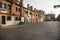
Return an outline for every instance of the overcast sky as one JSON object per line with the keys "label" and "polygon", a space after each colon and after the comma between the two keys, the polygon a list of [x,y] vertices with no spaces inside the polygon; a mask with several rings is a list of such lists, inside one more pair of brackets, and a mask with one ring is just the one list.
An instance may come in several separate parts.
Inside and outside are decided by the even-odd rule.
{"label": "overcast sky", "polygon": [[47,13],[46,14],[51,12],[52,10],[54,14],[55,12],[56,17],[60,12],[60,8],[53,8],[54,5],[56,5],[60,4],[60,0],[24,0],[24,5],[26,8],[27,4],[29,4],[33,6],[33,7],[39,9],[39,10],[43,10]]}

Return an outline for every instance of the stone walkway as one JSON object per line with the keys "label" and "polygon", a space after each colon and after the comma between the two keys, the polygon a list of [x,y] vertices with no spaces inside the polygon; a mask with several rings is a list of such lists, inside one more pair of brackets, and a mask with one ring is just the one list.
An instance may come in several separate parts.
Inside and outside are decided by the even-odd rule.
{"label": "stone walkway", "polygon": [[29,24],[27,24],[23,26],[19,25],[15,27],[11,28],[2,28],[0,31],[0,39],[3,40],[60,40],[60,22],[43,22],[41,23]]}

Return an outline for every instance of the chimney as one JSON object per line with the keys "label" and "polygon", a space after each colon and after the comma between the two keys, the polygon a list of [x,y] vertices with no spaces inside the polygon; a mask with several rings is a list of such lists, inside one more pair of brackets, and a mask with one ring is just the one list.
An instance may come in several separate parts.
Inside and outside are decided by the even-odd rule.
{"label": "chimney", "polygon": [[20,0],[20,5],[23,6],[23,0]]}
{"label": "chimney", "polygon": [[27,8],[29,8],[30,4],[27,4]]}
{"label": "chimney", "polygon": [[31,6],[31,10],[33,10],[33,6]]}
{"label": "chimney", "polygon": [[33,9],[36,10],[36,8]]}
{"label": "chimney", "polygon": [[35,13],[36,12],[36,8],[34,8]]}

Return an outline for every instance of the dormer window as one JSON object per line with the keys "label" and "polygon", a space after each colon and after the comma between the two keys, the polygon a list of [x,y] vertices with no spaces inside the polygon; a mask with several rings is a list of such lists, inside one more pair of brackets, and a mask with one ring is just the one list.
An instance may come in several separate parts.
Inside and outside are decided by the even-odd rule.
{"label": "dormer window", "polygon": [[20,0],[17,0],[17,4],[20,4]]}

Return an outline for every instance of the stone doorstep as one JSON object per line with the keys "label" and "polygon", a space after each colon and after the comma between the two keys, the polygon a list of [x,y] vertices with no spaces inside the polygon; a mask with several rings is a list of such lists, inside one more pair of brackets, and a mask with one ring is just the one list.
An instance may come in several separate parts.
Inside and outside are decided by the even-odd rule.
{"label": "stone doorstep", "polygon": [[4,26],[0,27],[1,28],[8,28],[19,27],[26,26],[24,25],[13,25],[9,26]]}
{"label": "stone doorstep", "polygon": [[[23,25],[13,25],[5,26],[1,26],[0,28],[8,28],[19,27],[25,26],[26,24],[21,24]],[[32,23],[27,23],[27,24],[31,24]]]}

